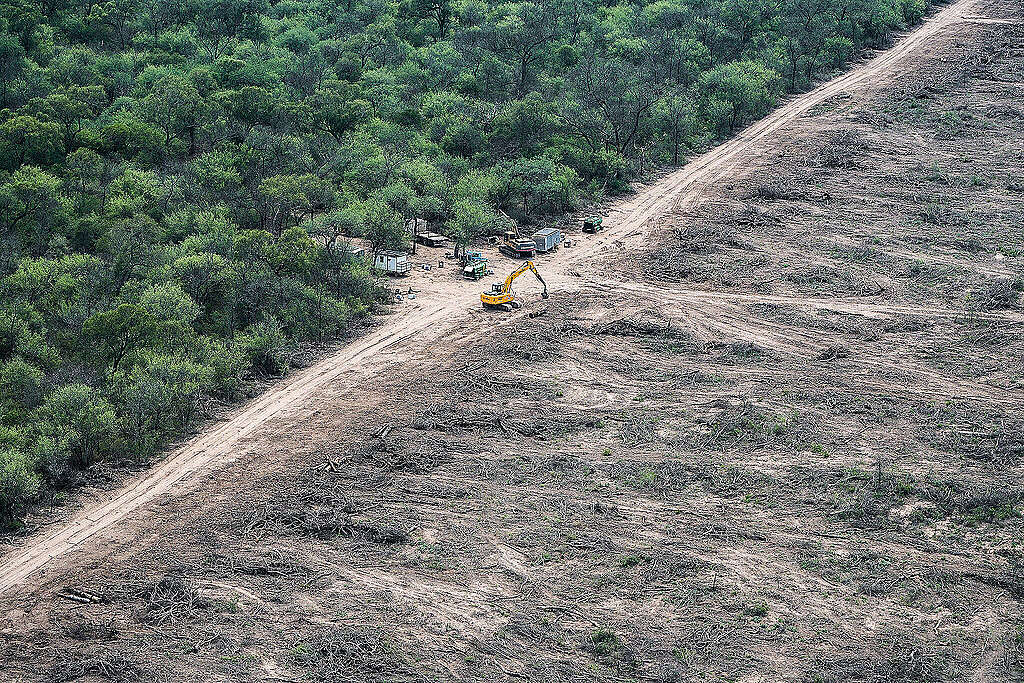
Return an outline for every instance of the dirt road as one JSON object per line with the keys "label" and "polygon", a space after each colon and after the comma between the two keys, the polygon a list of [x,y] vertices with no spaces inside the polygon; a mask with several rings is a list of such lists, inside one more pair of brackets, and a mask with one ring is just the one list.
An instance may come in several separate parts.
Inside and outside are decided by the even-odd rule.
{"label": "dirt road", "polygon": [[[475,301],[478,285],[434,278],[422,286],[419,298],[404,304],[379,328],[311,368],[291,376],[237,412],[227,421],[203,434],[169,456],[161,465],[120,490],[109,500],[86,507],[71,519],[26,539],[0,559],[0,593],[8,591],[143,506],[180,488],[185,480],[236,458],[241,440],[272,417],[291,410],[308,410],[303,401],[315,390],[359,373],[372,372],[421,338],[445,333],[456,327],[493,325],[493,318],[480,315]],[[696,204],[704,191],[744,161],[744,153],[819,104],[847,90],[884,82],[900,72],[902,61],[938,33],[961,21],[980,21],[974,0],[961,0],[942,10],[887,51],[808,93],[792,99],[747,130],[613,208],[605,232],[547,260],[544,266],[556,288],[580,287],[580,281],[567,273],[574,265],[604,251],[637,242],[652,228],[652,221],[672,210]],[[688,301],[699,304],[705,294],[690,291]]]}

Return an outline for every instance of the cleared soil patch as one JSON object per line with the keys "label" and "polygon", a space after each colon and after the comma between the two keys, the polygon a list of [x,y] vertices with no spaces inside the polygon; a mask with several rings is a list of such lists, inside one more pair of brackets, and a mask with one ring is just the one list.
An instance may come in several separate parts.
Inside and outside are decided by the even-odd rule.
{"label": "cleared soil patch", "polygon": [[[553,298],[512,317],[475,313],[448,321],[446,309],[360,369],[317,383],[300,405],[266,415],[261,426],[232,440],[219,466],[175,494],[157,497],[0,601],[0,670],[17,680],[683,680],[899,681],[1018,680],[1024,675],[1024,477],[1021,279],[1024,275],[1024,188],[1018,184],[1024,138],[1024,33],[1019,2],[959,3],[936,34],[872,79],[854,80],[737,155],[729,171],[687,187],[670,215],[591,242],[580,259],[553,264]],[[650,191],[626,206],[633,216],[662,200]]]}

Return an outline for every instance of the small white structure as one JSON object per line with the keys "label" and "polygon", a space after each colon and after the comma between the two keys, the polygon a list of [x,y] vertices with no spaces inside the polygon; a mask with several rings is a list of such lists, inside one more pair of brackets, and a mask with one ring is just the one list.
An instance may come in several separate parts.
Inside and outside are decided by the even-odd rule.
{"label": "small white structure", "polygon": [[366,249],[362,247],[350,244],[346,244],[342,252],[350,259],[362,259],[366,257]]}
{"label": "small white structure", "polygon": [[412,269],[406,253],[398,251],[384,251],[376,254],[374,260],[374,268],[391,275],[405,275]]}
{"label": "small white structure", "polygon": [[543,228],[532,235],[533,239],[536,245],[536,251],[539,253],[546,253],[557,249],[563,240],[563,234],[560,229],[552,228]]}
{"label": "small white structure", "polygon": [[415,237],[415,236],[429,231],[427,220],[422,218],[414,218],[406,221],[405,230],[410,237]]}

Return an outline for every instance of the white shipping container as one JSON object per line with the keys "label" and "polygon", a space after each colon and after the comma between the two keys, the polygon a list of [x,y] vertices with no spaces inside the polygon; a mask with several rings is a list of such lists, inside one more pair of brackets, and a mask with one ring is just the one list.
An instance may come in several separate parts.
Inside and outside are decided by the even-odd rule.
{"label": "white shipping container", "polygon": [[408,259],[408,255],[403,252],[393,251],[385,251],[376,254],[374,262],[374,267],[388,274],[395,275],[403,275],[408,273],[412,269]]}
{"label": "white shipping container", "polygon": [[561,244],[563,237],[561,230],[554,228],[545,228],[534,233],[533,237],[536,247],[537,252],[544,253],[554,250]]}

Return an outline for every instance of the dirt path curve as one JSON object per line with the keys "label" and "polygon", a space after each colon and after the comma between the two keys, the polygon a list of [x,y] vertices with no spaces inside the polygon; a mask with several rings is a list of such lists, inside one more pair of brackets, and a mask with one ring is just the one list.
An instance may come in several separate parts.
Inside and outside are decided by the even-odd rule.
{"label": "dirt path curve", "polygon": [[[184,479],[228,461],[235,455],[242,439],[268,420],[300,405],[311,393],[358,369],[370,369],[386,360],[383,351],[399,348],[421,333],[442,331],[467,322],[477,287],[458,284],[431,293],[404,307],[381,327],[314,366],[287,379],[237,411],[230,419],[192,440],[152,470],[118,491],[111,499],[88,506],[71,519],[31,536],[0,559],[0,594],[16,586],[51,562],[160,496],[181,486]],[[794,98],[743,132],[654,184],[631,199],[622,202],[612,209],[608,229],[574,250],[564,250],[550,259],[550,265],[566,268],[622,241],[633,241],[653,228],[650,221],[675,209],[690,207],[699,200],[704,189],[714,184],[741,162],[741,154],[828,98],[854,87],[883,82],[896,72],[901,61],[937,33],[966,18],[966,12],[976,6],[975,0],[960,0],[945,8],[898,42],[895,47],[810,92]],[[558,282],[571,282],[564,272],[553,277]]]}

